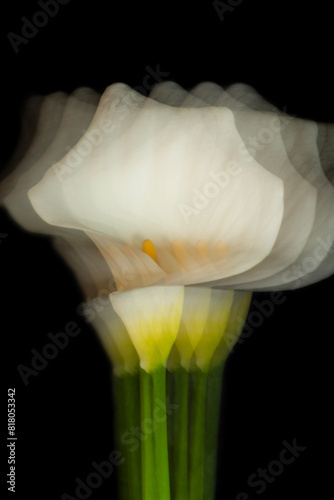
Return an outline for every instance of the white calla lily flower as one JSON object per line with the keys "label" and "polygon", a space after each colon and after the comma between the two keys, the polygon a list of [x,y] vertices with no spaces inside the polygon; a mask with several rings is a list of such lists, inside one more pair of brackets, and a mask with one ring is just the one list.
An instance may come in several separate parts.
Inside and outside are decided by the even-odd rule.
{"label": "white calla lily flower", "polygon": [[[308,173],[300,165],[300,154],[293,153],[302,142],[285,138],[280,115],[271,111],[255,111],[226,92],[214,95],[212,84],[189,95],[174,84],[163,88],[168,97],[160,95],[160,102],[152,98],[144,98],[125,85],[115,84],[108,88],[102,98],[90,127],[68,155],[49,169],[41,181],[29,191],[29,198],[36,212],[49,224],[85,231],[96,244],[114,272],[122,258],[120,245],[124,243],[133,256],[129,273],[135,277],[118,288],[128,290],[139,286],[193,284],[252,290],[291,288],[300,278],[286,273],[296,260],[301,263],[316,247],[321,231],[327,231],[332,221],[333,187],[320,176],[321,163],[314,160],[316,146],[309,148],[310,133],[305,135],[306,149],[311,149],[311,161],[315,164]],[[268,143],[255,151],[247,142],[247,135],[260,131]],[[142,243],[148,239],[153,244],[158,259],[150,261],[142,250]],[[313,130],[316,125],[292,118],[287,126],[299,135],[301,123]],[[89,154],[85,154],[88,139],[102,129],[104,133]],[[65,167],[73,157],[79,159],[76,167]],[[330,255],[328,250],[322,254],[319,265]],[[159,94],[159,87],[152,96]]]}
{"label": "white calla lily flower", "polygon": [[[20,163],[2,185],[4,203],[13,217],[28,230],[53,235],[57,247],[77,276],[89,305],[98,312],[95,326],[105,344],[105,331],[113,329],[115,314],[110,305],[100,313],[96,304],[102,290],[108,294],[117,313],[124,325],[144,365],[150,369],[154,366],[153,350],[163,364],[174,341],[179,346],[183,365],[189,366],[198,346],[203,345],[208,313],[214,315],[207,302],[215,296],[209,289],[213,287],[229,290],[276,290],[300,287],[328,276],[333,272],[334,189],[329,181],[330,149],[326,125],[290,117],[269,104],[247,85],[237,84],[225,90],[210,82],[200,84],[188,92],[173,82],[157,84],[147,99],[124,84],[112,84],[103,94],[98,104],[98,95],[88,89],[79,89],[70,96],[60,93],[30,101],[32,112],[35,106],[41,111],[30,146],[28,129],[22,142],[24,154],[20,150],[13,160]],[[142,322],[137,314],[153,318],[157,299],[163,304],[164,287],[179,291],[176,316],[180,316],[181,296],[185,298],[180,330],[177,336],[175,324],[164,356],[155,344],[152,327],[150,341],[139,342],[135,326]],[[225,324],[231,307],[233,294],[221,292],[222,308],[226,313]],[[182,290],[187,285],[204,287],[201,291],[193,288]],[[117,371],[128,370],[116,360]],[[127,367],[126,354],[119,352]],[[326,164],[326,176],[322,168],[322,162]]]}
{"label": "white calla lily flower", "polygon": [[[277,290],[298,288],[330,276],[334,270],[333,236],[334,230],[333,147],[332,141],[334,126],[288,116],[269,104],[247,85],[237,83],[226,90],[210,82],[202,83],[188,92],[173,82],[157,84],[147,99],[124,84],[115,84],[106,89],[99,102],[97,93],[83,88],[68,96],[62,92],[29,100],[27,114],[34,119],[31,129],[24,128],[21,144],[11,162],[16,168],[1,185],[0,197],[13,218],[27,230],[52,236],[54,246],[73,271],[83,291],[84,302],[76,309],[95,329],[112,364],[117,427],[120,437],[118,444],[127,464],[121,481],[124,498],[136,498],[140,489],[145,500],[157,498],[184,498],[213,498],[219,422],[219,403],[224,366],[244,327],[253,291]],[[137,451],[125,448],[124,436],[149,424],[150,430],[141,441]],[[170,394],[175,398],[175,415],[168,407]]]}

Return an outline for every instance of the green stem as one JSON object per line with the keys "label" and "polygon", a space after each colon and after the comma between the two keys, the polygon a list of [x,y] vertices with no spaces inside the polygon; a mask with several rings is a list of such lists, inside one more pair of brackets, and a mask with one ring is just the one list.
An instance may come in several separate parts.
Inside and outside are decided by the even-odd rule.
{"label": "green stem", "polygon": [[129,496],[127,487],[126,466],[125,448],[120,438],[125,430],[124,425],[124,420],[125,416],[124,407],[122,399],[122,394],[123,390],[122,383],[122,378],[118,376],[113,373],[112,378],[113,398],[115,410],[114,415],[114,432],[115,442],[117,449],[119,449],[125,459],[125,463],[119,467],[117,471],[118,487],[121,500],[129,500]]}
{"label": "green stem", "polygon": [[[131,429],[138,427],[140,423],[139,414],[139,410],[140,406],[139,401],[139,379],[138,375],[125,375],[123,379],[123,385],[124,391],[123,396],[125,404],[125,420],[127,424],[127,432],[131,432]],[[138,444],[128,448],[126,453],[127,463],[126,467],[127,469],[127,477],[129,496],[129,500],[136,498],[137,500],[141,500],[141,462],[140,447]]]}
{"label": "green stem", "polygon": [[141,435],[141,444],[142,496],[142,500],[157,500],[157,493],[155,460],[154,439],[153,429],[147,429],[147,423],[152,425],[152,401],[153,397],[152,376],[144,370],[140,368],[140,399],[141,421],[141,429],[147,430]]}
{"label": "green stem", "polygon": [[217,476],[217,460],[219,433],[221,410],[221,396],[222,390],[223,374],[225,363],[211,369],[208,374],[207,397],[206,415],[207,413],[205,436],[206,436],[205,447],[205,458],[204,475],[205,479],[204,486],[204,496],[205,500],[214,500],[215,496]]}
{"label": "green stem", "polygon": [[[169,474],[168,451],[167,421],[166,404],[166,369],[164,366],[160,366],[152,372],[153,384],[153,400],[154,410],[153,414],[155,427],[154,437],[155,453],[155,468],[153,472],[158,479],[158,494],[156,499],[163,500],[170,500],[170,485]],[[161,410],[165,413],[161,415]]]}
{"label": "green stem", "polygon": [[[171,488],[174,482],[172,475],[173,475],[173,454],[175,439],[175,412],[173,412],[167,420],[168,443],[169,457],[170,478]],[[176,403],[175,394],[175,387],[174,372],[168,371],[167,369],[166,378],[167,393],[169,400]]]}
{"label": "green stem", "polygon": [[171,430],[173,434],[173,441],[171,451],[171,458],[170,463],[172,482],[171,480],[172,500],[188,500],[188,410],[189,388],[189,373],[184,368],[180,368],[170,373],[174,383],[173,389],[173,403],[177,406],[176,411],[171,417]]}
{"label": "green stem", "polygon": [[206,406],[206,396],[207,374],[198,369],[191,373],[191,408],[189,454],[189,500],[204,500],[204,478],[205,434]]}
{"label": "green stem", "polygon": [[121,500],[131,500],[134,498],[141,500],[140,492],[141,488],[140,466],[140,446],[133,446],[133,438],[128,439],[128,435],[131,435],[132,430],[139,426],[139,381],[138,374],[132,375],[127,374],[120,376],[113,375],[113,386],[115,406],[115,429],[116,433],[115,437],[117,446],[125,460],[123,464],[119,467],[119,487]]}

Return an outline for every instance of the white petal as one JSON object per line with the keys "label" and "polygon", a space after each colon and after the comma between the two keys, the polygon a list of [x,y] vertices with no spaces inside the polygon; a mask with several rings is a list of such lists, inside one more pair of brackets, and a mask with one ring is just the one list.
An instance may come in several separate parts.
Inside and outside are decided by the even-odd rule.
{"label": "white petal", "polygon": [[[102,309],[99,303],[95,304],[96,301],[90,301],[85,304],[86,307],[87,319],[91,323],[98,335],[105,350],[112,362],[114,372],[119,376],[125,373],[135,374],[138,370],[139,364],[139,358],[125,327],[123,323],[112,307],[110,300]],[[90,319],[92,309],[95,313],[94,319]]]}
{"label": "white petal", "polygon": [[100,251],[114,278],[118,291],[122,291],[145,286],[149,286],[166,276],[164,272],[149,256],[133,247],[128,244],[121,243],[99,234],[91,233],[87,233],[89,237]]}
{"label": "white petal", "polygon": [[[26,229],[31,231],[49,233],[51,228],[43,222],[33,209],[27,195],[27,190],[41,180],[47,169],[62,158],[68,149],[72,147],[82,135],[84,128],[88,127],[96,108],[98,94],[89,89],[83,88],[76,91],[68,97],[61,93],[52,94],[43,100],[37,127],[33,140],[28,150],[9,178],[5,182],[4,188],[8,194],[4,201],[6,207],[14,219]],[[50,202],[53,203],[53,197],[50,197]]]}
{"label": "white petal", "polygon": [[233,304],[234,292],[230,292],[222,290],[216,290],[212,289],[211,292],[210,304],[206,323],[204,331],[195,349],[196,363],[199,368],[203,371],[209,370],[211,363],[214,362],[213,356],[224,336]]}
{"label": "white petal", "polygon": [[166,363],[169,354],[178,332],[182,312],[183,298],[184,291],[183,287],[147,287],[124,292],[115,292],[110,295],[110,299],[114,309],[121,319],[124,324],[140,358],[140,366],[148,372],[153,370],[158,366]]}
{"label": "white petal", "polygon": [[295,167],[307,181],[317,189],[317,202],[315,216],[312,230],[302,251],[294,263],[279,273],[262,282],[252,284],[255,289],[263,290],[272,289],[281,290],[302,287],[327,277],[333,273],[334,267],[332,246],[334,237],[334,189],[322,169],[317,147],[317,125],[313,122],[295,119],[293,123],[284,130],[283,138],[290,158]]}
{"label": "white petal", "polygon": [[191,361],[197,346],[204,333],[206,324],[207,324],[210,305],[211,293],[211,288],[185,287],[183,306],[181,321],[177,337],[175,341],[175,347],[177,348],[180,358],[180,363],[186,370],[190,370]]}
{"label": "white petal", "polygon": [[[150,238],[162,252],[170,251],[170,245],[176,239],[182,239],[194,247],[199,239],[205,239],[211,249],[222,240],[231,251],[227,268],[225,263],[218,262],[212,279],[240,273],[256,265],[269,254],[277,237],[283,214],[283,186],[280,180],[266,171],[255,161],[246,161],[244,156],[239,152],[241,140],[235,128],[232,113],[225,109],[175,109],[156,103],[140,110],[135,102],[134,116],[124,118],[122,126],[124,133],[118,133],[117,142],[105,141],[95,147],[91,155],[82,161],[78,169],[60,185],[56,185],[54,173],[50,170],[41,183],[29,193],[35,208],[49,223],[95,231],[132,244],[139,249],[142,239]],[[186,276],[185,281],[175,274],[169,283],[195,283],[209,278],[198,272]],[[184,214],[184,206],[191,206],[196,215],[190,218]],[[238,167],[238,176],[229,164],[231,157]],[[57,191],[53,206],[48,199]]]}
{"label": "white petal", "polygon": [[239,285],[247,287],[247,283],[266,278],[284,269],[295,261],[302,251],[310,234],[313,224],[315,215],[317,194],[316,189],[303,179],[288,159],[284,143],[281,136],[281,131],[294,119],[290,117],[283,120],[278,113],[258,112],[250,109],[244,102],[267,110],[274,108],[269,105],[265,108],[266,103],[254,90],[247,86],[238,84],[230,87],[225,91],[218,86],[210,83],[204,83],[191,91],[197,95],[207,100],[208,104],[214,104],[218,106],[228,106],[233,112],[237,128],[244,142],[245,148],[259,163],[283,180],[285,190],[284,215],[280,231],[270,255],[259,264],[249,271],[219,282],[220,286]]}
{"label": "white petal", "polygon": [[77,234],[65,234],[60,237],[54,238],[53,243],[54,246],[73,272],[79,283],[87,300],[98,297],[100,301],[104,300],[109,303],[109,294],[117,289],[114,280],[106,261],[97,247],[88,236],[81,232]]}
{"label": "white petal", "polygon": [[[317,150],[312,141],[312,125],[296,120],[282,131],[279,127],[270,128],[275,122],[274,108],[245,85],[231,86],[226,93],[209,82],[194,88],[190,94],[170,81],[156,86],[147,99],[121,84],[112,85],[104,94],[89,130],[62,162],[79,161],[61,184],[56,174],[59,162],[29,194],[35,209],[49,223],[65,227],[80,229],[124,242],[138,253],[140,272],[134,286],[164,283],[170,285],[204,283],[243,289],[289,286],[297,281],[290,271],[295,262],[303,263],[317,247],[319,237],[331,236],[333,194],[328,182],[324,182],[318,169],[320,162],[315,158]],[[156,246],[162,271],[140,254],[141,241],[150,238]],[[318,252],[321,257],[312,271],[313,277],[329,272],[332,265],[327,253]],[[248,134],[261,133],[263,138],[268,131],[274,137],[261,149],[247,144]],[[97,137],[96,132],[103,127],[105,132],[85,157],[79,155],[89,137]],[[196,246],[203,239],[209,248],[207,261],[198,266]],[[133,264],[119,253],[113,261],[114,272]],[[174,241],[181,241],[186,258],[180,261],[173,250]],[[218,257],[215,248],[222,242],[228,250],[228,258]],[[238,175],[228,170],[230,158],[236,162]],[[253,155],[245,154],[245,149]]]}

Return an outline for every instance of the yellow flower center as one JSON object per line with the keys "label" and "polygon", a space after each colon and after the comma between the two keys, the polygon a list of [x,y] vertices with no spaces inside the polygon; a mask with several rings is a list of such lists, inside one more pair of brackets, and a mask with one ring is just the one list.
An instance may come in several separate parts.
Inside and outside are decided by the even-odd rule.
{"label": "yellow flower center", "polygon": [[[197,266],[198,265],[203,266],[209,263],[220,263],[228,258],[228,249],[226,245],[223,241],[217,242],[210,253],[207,243],[203,240],[198,240],[194,248],[186,249],[181,240],[175,239],[171,244],[172,254],[182,268],[188,271]],[[142,251],[151,258],[159,265],[158,255],[154,243],[149,239],[145,239],[142,243]]]}

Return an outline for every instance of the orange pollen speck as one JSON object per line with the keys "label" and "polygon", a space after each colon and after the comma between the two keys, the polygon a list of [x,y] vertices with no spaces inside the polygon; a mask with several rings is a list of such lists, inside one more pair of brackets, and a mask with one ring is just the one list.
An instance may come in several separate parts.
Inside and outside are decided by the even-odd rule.
{"label": "orange pollen speck", "polygon": [[225,243],[221,242],[218,242],[215,246],[214,250],[215,252],[215,256],[217,260],[226,259],[228,256],[228,249]]}
{"label": "orange pollen speck", "polygon": [[150,239],[147,239],[142,242],[142,251],[150,257],[159,265],[156,249],[153,243]]}
{"label": "orange pollen speck", "polygon": [[198,240],[195,247],[197,261],[202,265],[203,265],[208,262],[209,256],[209,251],[206,242],[202,240]]}
{"label": "orange pollen speck", "polygon": [[184,269],[188,269],[188,261],[185,248],[183,244],[180,240],[174,240],[172,243],[172,249],[174,256],[179,263]]}

